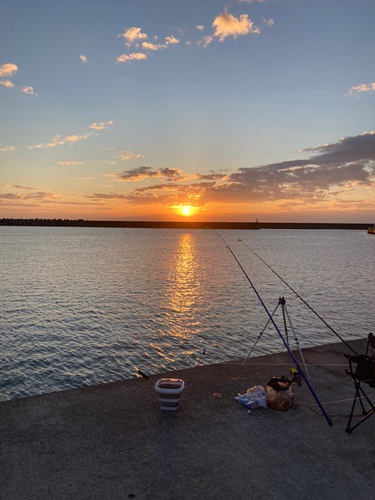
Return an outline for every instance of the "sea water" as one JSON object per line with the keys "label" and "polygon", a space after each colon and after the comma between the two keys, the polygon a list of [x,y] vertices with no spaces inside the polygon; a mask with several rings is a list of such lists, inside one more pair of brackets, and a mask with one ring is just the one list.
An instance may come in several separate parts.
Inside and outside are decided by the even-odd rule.
{"label": "sea water", "polygon": [[[134,377],[137,369],[149,374],[242,358],[248,353],[268,318],[254,291],[227,246],[231,248],[267,307],[272,313],[281,295],[285,297],[288,311],[302,348],[339,340],[245,245],[249,246],[279,274],[345,339],[364,337],[375,328],[375,237],[363,231],[337,230],[263,230],[257,231],[223,230],[133,229],[5,226],[0,228],[1,289],[0,336],[0,400],[9,399]],[[254,356],[284,350],[283,345],[274,327],[268,326],[254,352]],[[283,333],[282,315],[280,309],[274,318]],[[292,346],[294,337],[288,334]]]}

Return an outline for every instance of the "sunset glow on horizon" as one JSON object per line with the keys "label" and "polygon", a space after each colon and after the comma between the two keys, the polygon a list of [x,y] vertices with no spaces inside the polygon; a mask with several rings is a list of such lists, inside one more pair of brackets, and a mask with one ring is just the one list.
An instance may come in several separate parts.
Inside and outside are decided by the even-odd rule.
{"label": "sunset glow on horizon", "polygon": [[214,1],[120,0],[53,3],[42,0],[37,5],[4,0],[0,8],[2,52],[0,63],[0,96],[2,103],[0,150],[1,173],[0,186],[1,218],[57,218],[113,220],[164,220],[239,221],[374,222],[375,216],[375,81],[373,64],[375,5],[371,0],[335,2],[223,0]]}

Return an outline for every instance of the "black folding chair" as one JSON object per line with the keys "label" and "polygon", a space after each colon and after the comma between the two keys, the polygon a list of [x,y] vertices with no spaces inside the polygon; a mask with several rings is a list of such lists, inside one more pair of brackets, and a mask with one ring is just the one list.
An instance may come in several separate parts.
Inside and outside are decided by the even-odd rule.
{"label": "black folding chair", "polygon": [[[366,354],[356,355],[351,355],[345,354],[345,356],[349,361],[349,369],[345,372],[350,375],[355,386],[356,391],[347,427],[346,432],[350,433],[373,414],[375,413],[375,407],[366,394],[361,384],[367,384],[370,388],[375,388],[375,338],[373,334],[369,333],[367,340]],[[363,418],[354,426],[350,427],[357,401],[358,399],[362,409]],[[363,399],[367,401],[370,406],[369,410],[365,410]],[[368,350],[370,345],[372,346],[373,350],[372,354],[368,356]],[[353,364],[357,364],[354,371]]]}

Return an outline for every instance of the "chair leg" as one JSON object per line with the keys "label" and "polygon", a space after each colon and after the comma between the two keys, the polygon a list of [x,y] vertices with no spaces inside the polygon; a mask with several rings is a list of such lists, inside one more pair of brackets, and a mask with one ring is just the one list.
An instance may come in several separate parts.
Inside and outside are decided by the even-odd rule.
{"label": "chair leg", "polygon": [[347,427],[346,432],[350,433],[357,427],[373,414],[375,413],[375,406],[373,406],[373,407],[369,409],[365,416],[354,426],[350,429],[349,430]]}
{"label": "chair leg", "polygon": [[362,415],[366,415],[366,411],[363,404],[362,398],[360,394],[360,391],[366,396],[361,389],[360,385],[358,384],[356,384],[356,387],[359,401],[361,405],[362,409]]}
{"label": "chair leg", "polygon": [[358,388],[356,384],[356,390],[355,397],[353,401],[352,407],[348,423],[346,430],[347,433],[351,433],[352,432],[352,428],[351,430],[350,426],[352,419],[358,396],[359,396]]}
{"label": "chair leg", "polygon": [[[348,426],[347,424],[346,432],[350,433],[370,416],[375,413],[375,407],[369,399],[363,390],[358,382],[355,382],[356,392],[352,407],[351,413],[349,419]],[[357,399],[359,399],[363,412],[364,417],[355,425],[351,429],[350,427]],[[365,410],[362,400],[361,392],[365,398],[370,406],[369,410]]]}

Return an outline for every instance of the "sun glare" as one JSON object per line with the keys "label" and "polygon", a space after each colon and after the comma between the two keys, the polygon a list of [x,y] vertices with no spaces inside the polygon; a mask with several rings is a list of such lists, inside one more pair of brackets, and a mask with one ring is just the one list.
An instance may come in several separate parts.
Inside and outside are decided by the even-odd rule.
{"label": "sun glare", "polygon": [[186,206],[184,206],[182,211],[185,216],[191,215],[190,214],[190,207]]}

